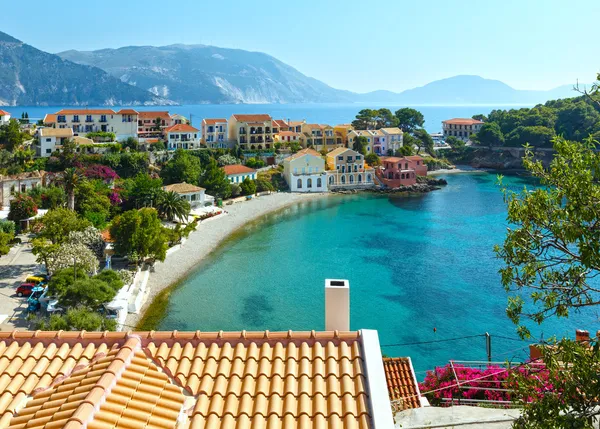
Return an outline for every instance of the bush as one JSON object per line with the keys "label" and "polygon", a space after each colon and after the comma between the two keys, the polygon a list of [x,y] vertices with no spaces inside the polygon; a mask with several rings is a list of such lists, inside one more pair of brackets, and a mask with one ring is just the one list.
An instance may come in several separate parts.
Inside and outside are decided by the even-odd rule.
{"label": "bush", "polygon": [[236,197],[240,196],[242,191],[240,185],[236,183],[232,183],[234,184],[231,184],[231,197],[235,198]]}
{"label": "bush", "polygon": [[256,193],[257,188],[255,182],[247,177],[246,178],[240,185],[242,195],[252,195]]}
{"label": "bush", "polygon": [[0,220],[0,232],[6,233],[13,234],[16,232],[16,226],[15,222],[7,220]]}
{"label": "bush", "polygon": [[369,165],[374,166],[380,165],[380,160],[378,155],[374,153],[370,153],[365,156],[365,160]]}
{"label": "bush", "polygon": [[8,219],[16,222],[33,217],[37,214],[38,208],[33,198],[23,194],[18,194],[16,198],[10,201],[10,210],[8,215]]}
{"label": "bush", "polygon": [[255,180],[256,187],[256,191],[259,192],[274,191],[275,189],[271,182],[265,178],[259,178]]}
{"label": "bush", "polygon": [[265,166],[265,162],[260,159],[253,158],[249,158],[245,163],[247,167],[256,169],[261,168]]}
{"label": "bush", "polygon": [[91,132],[86,134],[86,137],[93,140],[94,142],[101,141],[111,141],[109,142],[115,141],[116,137],[115,133],[109,132],[105,132],[100,131],[96,132]]}

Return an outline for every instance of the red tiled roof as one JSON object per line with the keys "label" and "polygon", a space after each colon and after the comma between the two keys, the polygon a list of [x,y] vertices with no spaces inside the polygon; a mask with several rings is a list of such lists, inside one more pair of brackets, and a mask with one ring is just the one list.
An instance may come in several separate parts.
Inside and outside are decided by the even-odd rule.
{"label": "red tiled roof", "polygon": [[420,161],[424,159],[420,156],[416,155],[411,155],[413,156],[406,156],[407,159],[414,161]]}
{"label": "red tiled roof", "polygon": [[56,113],[58,115],[112,115],[117,113],[113,110],[109,109],[63,109]]}
{"label": "red tiled roof", "polygon": [[10,112],[4,111],[5,110],[0,110],[0,116],[9,115],[11,115]]}
{"label": "red tiled roof", "polygon": [[55,114],[46,114],[43,120],[43,123],[47,124],[56,123],[57,119],[57,115]]}
{"label": "red tiled roof", "polygon": [[165,119],[170,121],[171,118],[168,112],[169,111],[139,111],[138,114],[139,119],[154,119],[158,118]]}
{"label": "red tiled roof", "polygon": [[234,114],[233,116],[235,117],[237,121],[244,122],[260,122],[271,121],[272,119],[270,115],[266,114]]}
{"label": "red tiled roof", "polygon": [[288,125],[286,121],[282,119],[280,120],[275,120],[274,118],[273,122],[273,126],[282,127],[288,127]]}
{"label": "red tiled roof", "polygon": [[138,113],[136,110],[132,109],[122,109],[118,111],[117,114],[133,115],[137,115]]}
{"label": "red tiled roof", "polygon": [[420,394],[410,358],[401,357],[399,358],[383,358],[384,367],[390,400],[395,401],[401,401],[401,410],[421,407],[420,398]]}
{"label": "red tiled roof", "polygon": [[373,427],[371,403],[361,332],[192,332],[77,332],[16,331],[0,333],[0,398],[0,428],[66,428],[71,429],[146,428],[151,429],[180,427],[218,429],[273,427],[282,429],[340,427],[348,429],[367,429]]}
{"label": "red tiled roof", "polygon": [[254,173],[257,171],[253,169],[240,164],[236,164],[234,165],[227,165],[222,167],[222,168],[228,176],[246,173]]}
{"label": "red tiled roof", "polygon": [[227,123],[227,119],[217,118],[205,118],[204,120],[203,118],[203,123],[209,125],[213,125],[217,123]]}
{"label": "red tiled roof", "polygon": [[290,131],[283,131],[278,133],[280,134],[278,135],[283,136],[298,136],[301,134],[296,132]]}
{"label": "red tiled roof", "polygon": [[400,162],[406,158],[402,157],[381,157],[381,161],[384,162],[394,162],[392,163]]}
{"label": "red tiled roof", "polygon": [[443,123],[457,125],[466,125],[483,124],[483,122],[481,121],[469,118],[456,118],[452,119],[443,121]]}
{"label": "red tiled roof", "polygon": [[199,130],[187,124],[177,124],[167,128],[164,130],[166,133],[173,132],[198,132]]}

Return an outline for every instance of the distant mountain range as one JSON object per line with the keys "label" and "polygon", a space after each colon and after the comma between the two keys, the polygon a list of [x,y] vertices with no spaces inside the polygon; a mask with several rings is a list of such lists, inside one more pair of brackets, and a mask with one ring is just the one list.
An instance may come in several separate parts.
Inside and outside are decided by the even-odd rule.
{"label": "distant mountain range", "polygon": [[263,53],[201,45],[173,45],[161,47],[143,46],[91,51],[67,51],[54,55],[36,49],[0,31],[0,105],[125,105],[148,104],[296,103],[360,103],[375,106],[379,103],[413,105],[534,104],[553,99],[576,96],[570,84],[547,91],[517,90],[499,81],[486,79],[478,76],[457,76],[432,82],[424,86],[397,93],[384,90],[361,94],[333,88],[318,80],[307,76],[273,57]]}

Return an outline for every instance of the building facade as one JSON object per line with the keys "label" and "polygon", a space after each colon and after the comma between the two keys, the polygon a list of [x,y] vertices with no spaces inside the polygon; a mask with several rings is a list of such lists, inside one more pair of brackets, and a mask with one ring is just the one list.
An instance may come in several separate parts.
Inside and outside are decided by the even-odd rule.
{"label": "building facade", "polygon": [[191,208],[203,207],[205,202],[205,189],[200,187],[183,182],[169,185],[163,187],[164,191],[169,192],[174,192],[189,202]]}
{"label": "building facade", "polygon": [[11,116],[12,115],[8,112],[0,109],[0,126],[2,125],[6,125],[10,122]]}
{"label": "building facade", "polygon": [[60,146],[66,141],[74,137],[74,131],[70,128],[58,128],[45,127],[37,129],[37,140],[35,145],[36,157],[50,157],[52,153],[56,150],[57,145]]}
{"label": "building facade", "polygon": [[350,131],[354,129],[351,124],[339,124],[334,126],[334,133],[338,147],[349,147],[348,135]]}
{"label": "building facade", "polygon": [[251,180],[256,180],[257,176],[257,171],[255,170],[240,164],[236,164],[234,165],[229,165],[222,167],[230,182],[239,184],[243,182],[247,178]]}
{"label": "building facade", "polygon": [[228,148],[228,124],[227,119],[221,118],[206,118],[202,120],[201,129],[201,135],[202,143],[206,145],[209,148]]}
{"label": "building facade", "polygon": [[146,142],[147,139],[151,139],[162,138],[164,135],[164,130],[169,127],[172,126],[170,113],[166,111],[142,111],[138,113],[137,130],[137,136],[140,142]]}
{"label": "building facade", "polygon": [[334,133],[334,129],[332,126],[325,124],[302,124],[302,133],[305,140],[305,145],[319,151],[325,150],[329,151],[341,146],[342,145],[341,140],[338,145]]}
{"label": "building facade", "polygon": [[442,121],[442,125],[444,137],[445,138],[452,136],[456,137],[462,140],[466,141],[470,140],[471,136],[476,133],[480,130],[484,122],[477,120],[469,118],[455,118],[448,120]]}
{"label": "building facade", "polygon": [[200,143],[199,130],[187,124],[177,124],[164,129],[165,138],[167,142],[167,150],[186,149],[184,150],[193,149],[200,149]]}
{"label": "building facade", "polygon": [[382,154],[387,154],[390,150],[393,155],[403,144],[403,133],[401,129],[397,127],[393,127],[391,128],[381,128],[379,131],[385,135],[384,148],[382,148]]}
{"label": "building facade", "polygon": [[24,193],[36,187],[43,186],[44,184],[44,179],[45,171],[36,171],[34,172],[27,172],[16,175],[8,176],[0,175],[0,201],[2,209],[6,209],[10,206],[10,202],[16,193]]}
{"label": "building facade", "polygon": [[410,168],[412,163],[406,157],[385,157],[381,159],[381,168],[376,169],[376,173],[379,179],[386,185],[391,188],[396,188],[402,186],[409,186],[415,184],[417,181],[415,169]]}
{"label": "building facade", "polygon": [[369,153],[373,152],[373,147],[375,140],[375,136],[371,130],[351,130],[348,134],[348,148],[353,148],[355,141],[358,137],[365,137],[367,144],[366,148],[366,152]]}
{"label": "building facade", "polygon": [[315,150],[308,148],[300,151],[285,159],[283,163],[284,169],[284,177],[289,187],[291,192],[325,192],[328,190],[327,185],[327,176],[325,168],[325,162],[322,156]]}
{"label": "building facade", "polygon": [[57,129],[71,128],[75,136],[83,135],[84,137],[87,133],[102,132],[114,133],[117,140],[121,140],[131,137],[137,137],[137,124],[138,112],[132,109],[123,109],[117,112],[111,109],[64,109],[54,114],[46,115],[44,119],[44,124],[49,127],[59,128]]}
{"label": "building facade", "polygon": [[229,140],[234,141],[242,150],[254,150],[271,149],[274,143],[272,125],[272,118],[266,114],[233,114],[228,122],[228,126]]}
{"label": "building facade", "polygon": [[326,155],[327,169],[327,179],[329,188],[336,187],[349,187],[374,186],[374,170],[366,165],[363,155],[349,148],[342,147],[333,150]]}

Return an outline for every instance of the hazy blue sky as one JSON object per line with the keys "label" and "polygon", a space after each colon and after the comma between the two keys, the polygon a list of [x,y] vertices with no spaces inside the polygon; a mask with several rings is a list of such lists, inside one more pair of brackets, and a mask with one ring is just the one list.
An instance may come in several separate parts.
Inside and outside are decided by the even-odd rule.
{"label": "hazy blue sky", "polygon": [[518,89],[547,89],[576,81],[591,82],[600,68],[596,29],[600,8],[600,0],[455,0],[362,0],[302,0],[298,1],[242,0],[207,1],[203,0],[107,0],[86,2],[72,0],[15,2],[2,0],[0,11],[0,29],[42,50],[56,52],[71,49],[86,50],[133,45],[164,45],[176,43],[194,44],[198,43],[265,52],[334,87],[362,92],[378,89],[403,90],[457,74],[475,74],[501,80]]}

